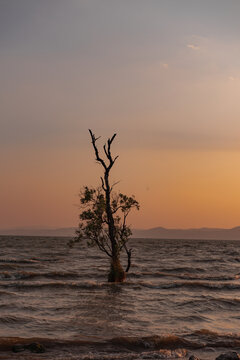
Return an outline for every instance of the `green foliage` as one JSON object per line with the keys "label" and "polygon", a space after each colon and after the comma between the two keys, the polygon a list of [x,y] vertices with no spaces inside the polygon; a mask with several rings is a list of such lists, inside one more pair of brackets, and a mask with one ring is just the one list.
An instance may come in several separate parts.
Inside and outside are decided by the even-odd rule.
{"label": "green foliage", "polygon": [[[109,234],[109,226],[107,212],[107,208],[105,192],[102,187],[96,188],[90,188],[85,186],[80,193],[80,206],[81,212],[79,216],[80,220],[79,227],[76,233],[75,240],[71,241],[70,246],[79,241],[85,241],[89,247],[97,246],[101,251],[105,252],[108,256],[112,256],[112,246]],[[117,249],[117,253],[119,254],[132,233],[130,228],[126,223],[127,216],[133,208],[139,210],[139,203],[135,200],[134,196],[128,196],[121,193],[115,193],[111,191],[110,194],[110,209],[114,222],[114,237]]]}

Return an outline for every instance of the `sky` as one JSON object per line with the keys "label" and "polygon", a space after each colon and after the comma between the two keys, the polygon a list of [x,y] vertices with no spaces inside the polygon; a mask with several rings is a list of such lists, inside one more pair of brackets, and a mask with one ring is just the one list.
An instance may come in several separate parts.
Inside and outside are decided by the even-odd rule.
{"label": "sky", "polygon": [[0,0],[0,225],[0,229],[19,227],[60,227],[77,226],[79,209],[78,192],[83,185],[98,186],[102,168],[95,162],[88,131],[89,127],[99,138],[99,147],[103,145],[107,138],[117,132],[112,151],[119,157],[112,172],[111,182],[120,181],[115,189],[130,195],[134,194],[141,206],[140,211],[131,214],[130,223],[134,228],[147,228],[159,226],[172,228],[205,227],[232,227],[240,225],[240,26],[239,18],[240,8],[239,0],[47,0]]}

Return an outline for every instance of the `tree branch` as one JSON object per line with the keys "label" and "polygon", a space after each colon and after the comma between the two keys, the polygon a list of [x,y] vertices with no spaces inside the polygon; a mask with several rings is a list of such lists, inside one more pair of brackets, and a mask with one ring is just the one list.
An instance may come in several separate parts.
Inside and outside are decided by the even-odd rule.
{"label": "tree branch", "polygon": [[120,181],[116,181],[118,182],[113,183],[110,189],[110,191],[112,191],[114,186],[116,186],[119,182],[120,184]]}
{"label": "tree branch", "polygon": [[118,157],[117,155],[114,160],[112,157],[111,152],[111,145],[113,141],[117,134],[116,133],[111,137],[113,138],[109,138],[107,142],[107,148],[105,143],[104,147],[104,151],[109,161],[108,171],[109,171]]}
{"label": "tree branch", "polygon": [[131,261],[132,249],[129,249],[128,251],[126,244],[124,244],[124,247],[126,251],[128,259],[128,262],[125,272],[128,272],[131,266]]}
{"label": "tree branch", "polygon": [[94,240],[100,250],[104,252],[110,257],[111,257],[111,255],[106,249],[103,244],[101,244],[97,238],[96,236],[94,239]]}
{"label": "tree branch", "polygon": [[101,176],[102,188],[105,192],[106,190],[106,189],[104,185],[104,181],[102,177]]}
{"label": "tree branch", "polygon": [[103,159],[101,158],[100,158],[98,149],[96,145],[96,141],[100,138],[98,137],[97,139],[90,129],[89,128],[89,132],[91,136],[92,142],[93,147],[95,151],[96,160],[102,164],[102,165],[105,169],[106,171],[107,167]]}

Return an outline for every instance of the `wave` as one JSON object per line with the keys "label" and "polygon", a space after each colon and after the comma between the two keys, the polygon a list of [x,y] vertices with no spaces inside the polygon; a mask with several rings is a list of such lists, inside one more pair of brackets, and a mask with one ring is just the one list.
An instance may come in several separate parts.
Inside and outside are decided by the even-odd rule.
{"label": "wave", "polygon": [[204,345],[192,342],[180,337],[172,335],[164,336],[158,336],[154,336],[138,337],[117,337],[110,339],[92,339],[87,337],[73,340],[61,340],[57,339],[36,337],[34,338],[4,337],[0,338],[0,350],[9,349],[16,343],[25,344],[33,342],[37,342],[41,343],[45,346],[52,348],[58,346],[64,347],[71,346],[85,346],[87,345],[96,347],[101,346],[111,345],[115,348],[123,348],[136,351],[153,349],[152,350],[166,349],[175,350],[181,348],[191,349],[195,349],[202,348]]}
{"label": "wave", "polygon": [[189,270],[188,271],[184,270],[183,270],[179,273],[177,273],[181,271],[178,269],[175,274],[173,268],[169,273],[168,270],[151,272],[152,271],[147,271],[131,273],[129,277],[133,277],[140,278],[148,276],[154,278],[162,278],[166,277],[182,279],[191,280],[220,281],[232,281],[236,279],[240,278],[239,274],[229,276],[223,275],[218,275],[213,276],[201,275],[193,274],[193,272]]}
{"label": "wave", "polygon": [[[7,351],[11,351],[12,347],[17,344],[21,344],[23,347],[32,343],[40,343],[46,350],[48,360],[54,360],[57,358],[63,359],[82,360],[126,360],[167,359],[177,359],[186,358],[187,354],[187,350],[183,349],[169,350],[165,349],[161,349],[157,351],[145,350],[143,352],[120,349],[120,347],[116,349],[114,344],[107,343],[109,344],[94,342],[90,343],[86,341],[76,341],[64,342],[41,338],[31,338],[27,339],[19,338],[0,338],[0,350],[5,351],[4,356],[5,360],[13,358],[12,352],[7,353]],[[27,351],[24,351],[24,359],[34,359],[33,355]]]}
{"label": "wave", "polygon": [[110,340],[110,342],[117,345],[121,345],[125,347],[138,350],[147,349],[151,349],[155,350],[160,349],[164,349],[175,350],[180,348],[188,350],[204,349],[209,348],[227,348],[231,348],[235,349],[240,347],[240,338],[238,335],[230,334],[221,334],[204,329],[194,333],[189,336],[181,336],[171,335],[161,336],[153,335],[155,336],[137,337],[118,337]]}
{"label": "wave", "polygon": [[[222,291],[221,290],[227,291],[240,290],[240,283],[229,282],[229,283],[212,282],[198,281],[176,281],[167,283],[165,282],[156,284],[150,281],[126,281],[125,283],[113,284],[106,282],[99,282],[90,280],[83,282],[78,282],[62,281],[51,281],[47,282],[41,281],[26,282],[24,281],[12,282],[1,281],[0,285],[6,288],[11,287],[21,289],[29,289],[54,288],[60,288],[83,289],[97,289],[105,287],[112,287],[110,286],[119,287],[131,287],[136,290],[145,287],[158,290],[180,289],[182,288],[195,290],[199,289],[216,290]],[[38,275],[24,274],[18,280],[24,280],[29,277],[30,278]],[[58,277],[58,275],[54,275],[53,277]]]}
{"label": "wave", "polygon": [[[4,271],[0,271],[0,280],[25,280],[38,278],[61,279],[79,279],[83,277],[83,274],[72,271],[45,271],[47,272],[40,271],[36,271],[16,270],[16,268],[11,268],[9,269],[7,264],[7,269],[4,269]],[[139,279],[146,278],[146,276],[156,279],[165,279],[169,277],[188,281],[189,282],[200,282],[197,284],[201,284],[204,282],[215,282],[232,281],[240,279],[240,275],[238,274],[230,276],[221,276],[223,275],[215,276],[203,276],[201,275],[197,276],[189,273],[183,274],[176,274],[158,271],[154,272],[147,272],[134,272],[129,274],[129,279]],[[103,274],[99,273],[94,277],[101,278]],[[174,284],[177,286],[175,280]]]}
{"label": "wave", "polygon": [[21,265],[14,263],[8,263],[2,262],[4,263],[0,263],[0,270],[6,271],[7,270],[15,270],[20,267],[21,267]]}
{"label": "wave", "polygon": [[148,287],[154,289],[174,289],[183,288],[198,289],[219,290],[239,290],[240,288],[240,284],[238,283],[219,283],[199,281],[194,281],[188,280],[190,281],[185,281],[181,282],[179,281],[167,283],[158,284],[154,284],[151,282],[142,281],[138,283],[144,287]]}
{"label": "wave", "polygon": [[26,317],[24,318],[18,316],[10,315],[4,315],[6,316],[1,316],[0,321],[0,323],[9,325],[14,324],[24,324],[32,320],[30,319],[32,318],[28,318],[28,320]]}
{"label": "wave", "polygon": [[204,347],[204,344],[187,340],[181,337],[174,335],[161,336],[153,335],[154,336],[138,337],[117,337],[108,341],[116,345],[122,345],[126,347],[134,348],[139,349],[169,349],[174,350],[178,348],[193,349],[198,349]]}
{"label": "wave", "polygon": [[207,271],[204,268],[200,267],[194,267],[194,269],[192,267],[188,267],[184,266],[182,267],[178,267],[172,266],[174,267],[164,267],[158,270],[161,272],[181,272],[192,273],[193,271],[194,270],[194,272],[198,272],[202,273]]}
{"label": "wave", "polygon": [[201,297],[197,299],[187,300],[183,300],[176,306],[179,307],[188,306],[189,309],[194,309],[192,308],[198,306],[200,312],[203,304],[206,305],[208,304],[208,308],[211,307],[211,308],[216,310],[217,307],[223,308],[228,309],[231,307],[236,307],[238,308],[240,304],[240,299],[234,298],[225,298],[217,297],[205,296],[201,295]]}
{"label": "wave", "polygon": [[196,331],[192,334],[192,338],[196,336],[204,342],[205,342],[205,347],[222,348],[233,348],[235,349],[240,347],[240,338],[239,334],[227,333],[218,333],[218,332],[207,329],[201,329]]}
{"label": "wave", "polygon": [[4,295],[13,296],[17,296],[17,297],[20,295],[14,292],[4,290],[0,290],[0,296]]}
{"label": "wave", "polygon": [[19,271],[14,273],[7,271],[2,271],[4,272],[0,272],[0,280],[19,280],[23,279],[24,280],[37,278],[42,277],[50,278],[52,279],[63,278],[67,279],[78,278],[79,276],[77,273],[73,272],[56,271],[50,272],[39,272]]}
{"label": "wave", "polygon": [[189,335],[195,335],[203,337],[209,337],[217,339],[223,338],[227,339],[229,338],[233,340],[240,340],[240,338],[238,334],[228,333],[222,333],[208,329],[203,328],[195,331],[191,334]]}
{"label": "wave", "polygon": [[0,259],[0,263],[11,263],[28,264],[36,263],[42,261],[44,260],[37,259],[33,258],[35,259],[25,259],[9,258],[4,258],[6,259],[2,258],[4,259]]}
{"label": "wave", "polygon": [[163,335],[137,336],[121,336],[107,339],[96,337],[80,336],[74,339],[59,339],[39,337],[30,338],[8,337],[0,337],[0,350],[10,349],[15,343],[25,344],[33,342],[38,342],[49,348],[79,346],[77,347],[86,346],[98,348],[105,347],[111,347],[116,350],[123,349],[133,351],[164,350],[168,350],[173,351],[178,349],[182,349],[186,355],[187,350],[193,350],[210,348],[217,348],[221,347],[226,348],[233,348],[240,347],[240,337],[233,334],[221,334],[206,329],[202,329],[190,334],[183,336],[179,336],[172,334]]}
{"label": "wave", "polygon": [[53,288],[60,288],[79,289],[96,289],[105,287],[116,286],[122,286],[122,284],[118,284],[118,285],[105,282],[99,283],[95,281],[87,281],[83,283],[58,281],[54,281],[56,282],[8,282],[10,283],[2,282],[0,284],[1,286],[7,288],[27,289],[32,290],[36,289]]}
{"label": "wave", "polygon": [[[54,255],[54,259],[53,257],[47,258],[32,257],[30,258],[14,258],[16,257],[10,258],[0,258],[0,265],[5,264],[31,264],[48,262],[52,262],[61,261],[62,259],[58,257],[57,258],[55,253]],[[62,256],[64,256],[63,254]]]}

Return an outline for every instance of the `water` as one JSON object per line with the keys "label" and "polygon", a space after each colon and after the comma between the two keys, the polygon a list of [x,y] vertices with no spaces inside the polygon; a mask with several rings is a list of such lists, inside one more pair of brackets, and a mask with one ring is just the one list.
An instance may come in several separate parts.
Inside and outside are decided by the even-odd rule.
{"label": "water", "polygon": [[[133,263],[126,283],[116,285],[107,283],[108,259],[95,249],[89,249],[78,245],[71,249],[67,247],[68,238],[40,237],[19,237],[1,236],[0,241],[1,247],[0,266],[0,350],[9,350],[13,343],[31,342],[33,338],[45,344],[48,350],[40,358],[81,359],[129,359],[184,358],[193,353],[207,359],[213,359],[221,352],[228,350],[240,351],[240,241],[209,241],[132,239],[130,244],[133,249]],[[36,356],[26,352],[14,355],[7,351],[3,359],[30,358]],[[123,255],[123,263],[127,260]]]}

